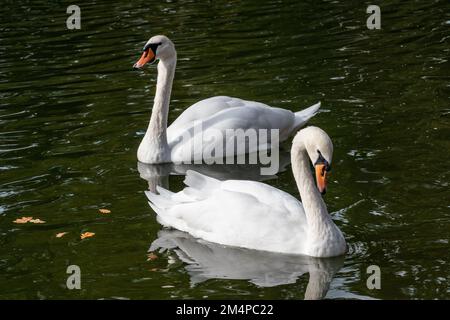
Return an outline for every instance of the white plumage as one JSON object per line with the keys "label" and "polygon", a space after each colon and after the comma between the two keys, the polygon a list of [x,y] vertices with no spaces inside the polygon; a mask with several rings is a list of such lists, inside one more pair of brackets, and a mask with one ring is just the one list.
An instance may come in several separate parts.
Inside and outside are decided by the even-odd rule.
{"label": "white plumage", "polygon": [[[220,132],[219,136],[226,137],[226,130],[234,130],[239,129],[246,130],[251,129],[257,132],[261,129],[267,130],[274,129],[278,129],[280,142],[285,141],[287,139],[300,128],[305,125],[308,120],[316,114],[320,107],[320,102],[302,111],[295,113],[285,109],[271,107],[262,103],[224,96],[218,96],[199,101],[184,111],[167,129],[167,139],[171,154],[171,161],[177,163],[191,159],[196,160],[201,159],[202,154],[196,154],[192,155],[191,151],[196,143],[202,143],[203,149],[214,149],[223,147],[227,142],[215,139],[204,139],[211,136],[210,131]],[[254,152],[263,148],[245,146],[245,153]],[[201,122],[201,135],[195,135],[195,125]],[[181,139],[186,132],[191,139]],[[233,152],[235,156],[240,152]],[[270,148],[269,144],[266,148]]]}
{"label": "white plumage", "polygon": [[[170,162],[179,163],[205,159],[204,150],[220,150],[226,148],[226,130],[234,130],[239,129],[246,130],[251,129],[257,131],[262,130],[279,129],[279,142],[286,140],[315,115],[320,107],[320,102],[304,110],[295,113],[285,109],[271,107],[262,103],[224,96],[218,96],[199,101],[188,108],[167,128],[167,121],[172,85],[176,68],[177,56],[174,44],[166,36],[155,36],[148,41],[145,47],[143,57],[134,65],[140,69],[146,63],[155,59],[159,59],[157,85],[150,123],[138,149],[137,155],[140,162],[153,164]],[[270,142],[266,144],[256,144],[252,146],[244,146],[240,149],[232,150],[227,156],[237,155],[272,148]],[[214,132],[220,134],[223,139],[210,139]],[[199,144],[203,145],[200,150],[196,150],[192,147]],[[194,130],[201,125],[201,130]],[[216,158],[215,154],[211,158]]]}
{"label": "white plumage", "polygon": [[287,193],[260,182],[236,180],[220,181],[193,171],[187,171],[185,183],[188,187],[177,193],[173,193],[160,187],[157,188],[159,195],[146,191],[149,203],[158,216],[158,220],[162,225],[184,231],[195,237],[220,244],[281,253],[302,254],[317,257],[330,257],[346,253],[346,242],[341,232],[333,222],[327,211],[326,207],[310,173],[309,160],[316,164],[320,160],[325,162],[327,166],[331,163],[332,147],[331,141],[324,131],[315,127],[309,127],[300,131],[294,139],[291,154],[293,171],[303,203]]}
{"label": "white plumage", "polygon": [[[302,210],[301,203],[290,195],[266,184],[251,181],[229,180],[223,182],[200,174],[193,171],[188,171],[186,176],[185,183],[188,187],[181,192],[174,194],[162,188],[157,188],[159,195],[147,192],[151,207],[158,213],[158,221],[163,225],[187,232],[195,237],[218,243],[232,246],[252,248],[256,246],[261,250],[280,252],[279,244],[284,243],[281,252],[302,252],[303,248],[299,247],[299,240],[306,235],[304,214],[299,214]],[[289,230],[289,233],[281,232],[273,232],[277,230]]]}

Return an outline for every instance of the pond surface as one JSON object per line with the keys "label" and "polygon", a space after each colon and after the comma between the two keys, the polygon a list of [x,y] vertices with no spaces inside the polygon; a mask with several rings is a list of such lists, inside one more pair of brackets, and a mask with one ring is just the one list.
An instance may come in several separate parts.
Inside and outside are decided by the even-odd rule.
{"label": "pond surface", "polygon": [[[450,192],[450,108],[449,104],[450,8],[448,1],[383,1],[381,9],[381,30],[366,29],[366,5],[356,1],[319,1],[304,3],[296,1],[249,1],[179,2],[173,1],[81,2],[81,30],[66,30],[66,6],[59,2],[35,1],[7,1],[1,4],[0,26],[0,299],[68,299],[267,298],[271,299],[336,298],[415,299],[450,298]],[[334,163],[325,200],[335,221],[346,236],[351,251],[343,259],[318,261],[215,246],[160,227],[144,195],[156,170],[164,184],[174,191],[181,190],[183,177],[172,168],[153,168],[137,164],[136,150],[148,124],[155,87],[156,69],[153,64],[142,72],[131,70],[146,40],[156,34],[167,34],[177,46],[178,60],[169,118],[171,122],[192,103],[214,95],[230,95],[296,111],[320,101],[323,110],[309,122],[326,130],[335,144]],[[288,163],[285,170],[266,182],[299,197]],[[81,290],[66,289],[66,267],[77,264],[82,271]],[[381,267],[381,290],[369,290],[366,284],[370,264]],[[12,221],[25,215],[46,221],[42,224],[16,224]],[[148,258],[147,250],[154,243],[168,249]],[[308,291],[322,276],[326,285],[317,292]],[[95,232],[95,237],[79,240],[82,232]],[[249,173],[246,168],[234,168],[232,174]],[[99,207],[111,210],[110,214],[99,214]],[[59,239],[54,236],[59,232],[69,232]]]}

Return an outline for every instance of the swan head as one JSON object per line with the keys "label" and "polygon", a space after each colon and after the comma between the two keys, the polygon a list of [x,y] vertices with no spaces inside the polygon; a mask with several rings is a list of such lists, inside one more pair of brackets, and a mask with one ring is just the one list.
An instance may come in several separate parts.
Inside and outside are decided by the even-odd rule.
{"label": "swan head", "polygon": [[328,171],[330,171],[333,152],[333,145],[331,139],[325,131],[317,127],[309,126],[299,131],[293,141],[293,145],[298,144],[303,147],[306,151],[315,169],[316,180],[317,188],[321,194],[325,194],[327,185],[326,176]]}
{"label": "swan head", "polygon": [[136,69],[141,69],[144,65],[148,63],[153,63],[157,59],[164,60],[168,60],[176,58],[176,52],[175,47],[172,41],[167,37],[163,35],[154,36],[148,40],[143,49],[142,57],[132,66]]}

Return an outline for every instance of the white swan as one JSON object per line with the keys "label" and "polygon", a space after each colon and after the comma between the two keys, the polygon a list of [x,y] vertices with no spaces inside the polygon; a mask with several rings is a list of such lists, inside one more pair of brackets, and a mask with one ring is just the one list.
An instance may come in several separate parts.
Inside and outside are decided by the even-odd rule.
{"label": "white swan", "polygon": [[[341,232],[331,219],[320,193],[324,193],[326,189],[326,174],[330,167],[333,148],[331,140],[324,131],[316,127],[308,127],[301,130],[294,138],[291,153],[292,169],[303,203],[287,193],[260,182],[236,180],[220,181],[192,171],[187,172],[185,183],[188,187],[176,194],[157,186],[158,195],[148,191],[146,193],[150,205],[158,215],[158,220],[162,225],[184,231],[198,238],[225,245],[282,253],[301,254],[317,257],[330,257],[344,254],[347,248],[345,240]],[[309,160],[314,164],[317,187],[311,174]]]}
{"label": "white swan", "polygon": [[[304,110],[294,113],[288,110],[270,107],[261,103],[223,96],[218,96],[199,101],[187,109],[167,128],[168,113],[172,86],[177,60],[177,55],[174,44],[165,36],[159,35],[151,38],[144,47],[144,51],[140,59],[135,63],[134,68],[141,68],[147,63],[159,59],[156,92],[151,117],[147,131],[138,149],[137,155],[140,162],[153,164],[173,162],[178,163],[196,160],[202,160],[203,154],[193,153],[192,149],[195,139],[199,139],[199,135],[194,136],[194,124],[201,122],[202,132],[212,129],[219,130],[225,136],[225,129],[279,129],[279,141],[284,141],[306,123],[317,111],[320,107],[320,102]],[[202,147],[216,150],[215,145],[220,143],[219,147],[223,145],[223,141],[214,141],[202,142]],[[189,133],[190,139],[184,137]],[[204,145],[209,142],[209,146]]]}

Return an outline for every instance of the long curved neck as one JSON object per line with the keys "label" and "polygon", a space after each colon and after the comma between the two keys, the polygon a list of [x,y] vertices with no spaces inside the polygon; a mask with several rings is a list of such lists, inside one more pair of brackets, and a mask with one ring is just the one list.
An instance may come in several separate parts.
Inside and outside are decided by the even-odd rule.
{"label": "long curved neck", "polygon": [[167,127],[169,106],[172,87],[176,65],[176,57],[168,60],[161,60],[158,64],[158,73],[156,90],[152,112],[148,128],[145,137],[151,141],[155,149],[162,150],[168,149],[167,136]]}
{"label": "long curved neck", "polygon": [[310,169],[309,158],[303,143],[301,141],[297,141],[293,146],[291,152],[291,157],[292,169],[302,201],[307,221],[309,231],[317,235],[321,234],[324,227],[328,226],[330,222],[332,222],[323,199],[316,186]]}

